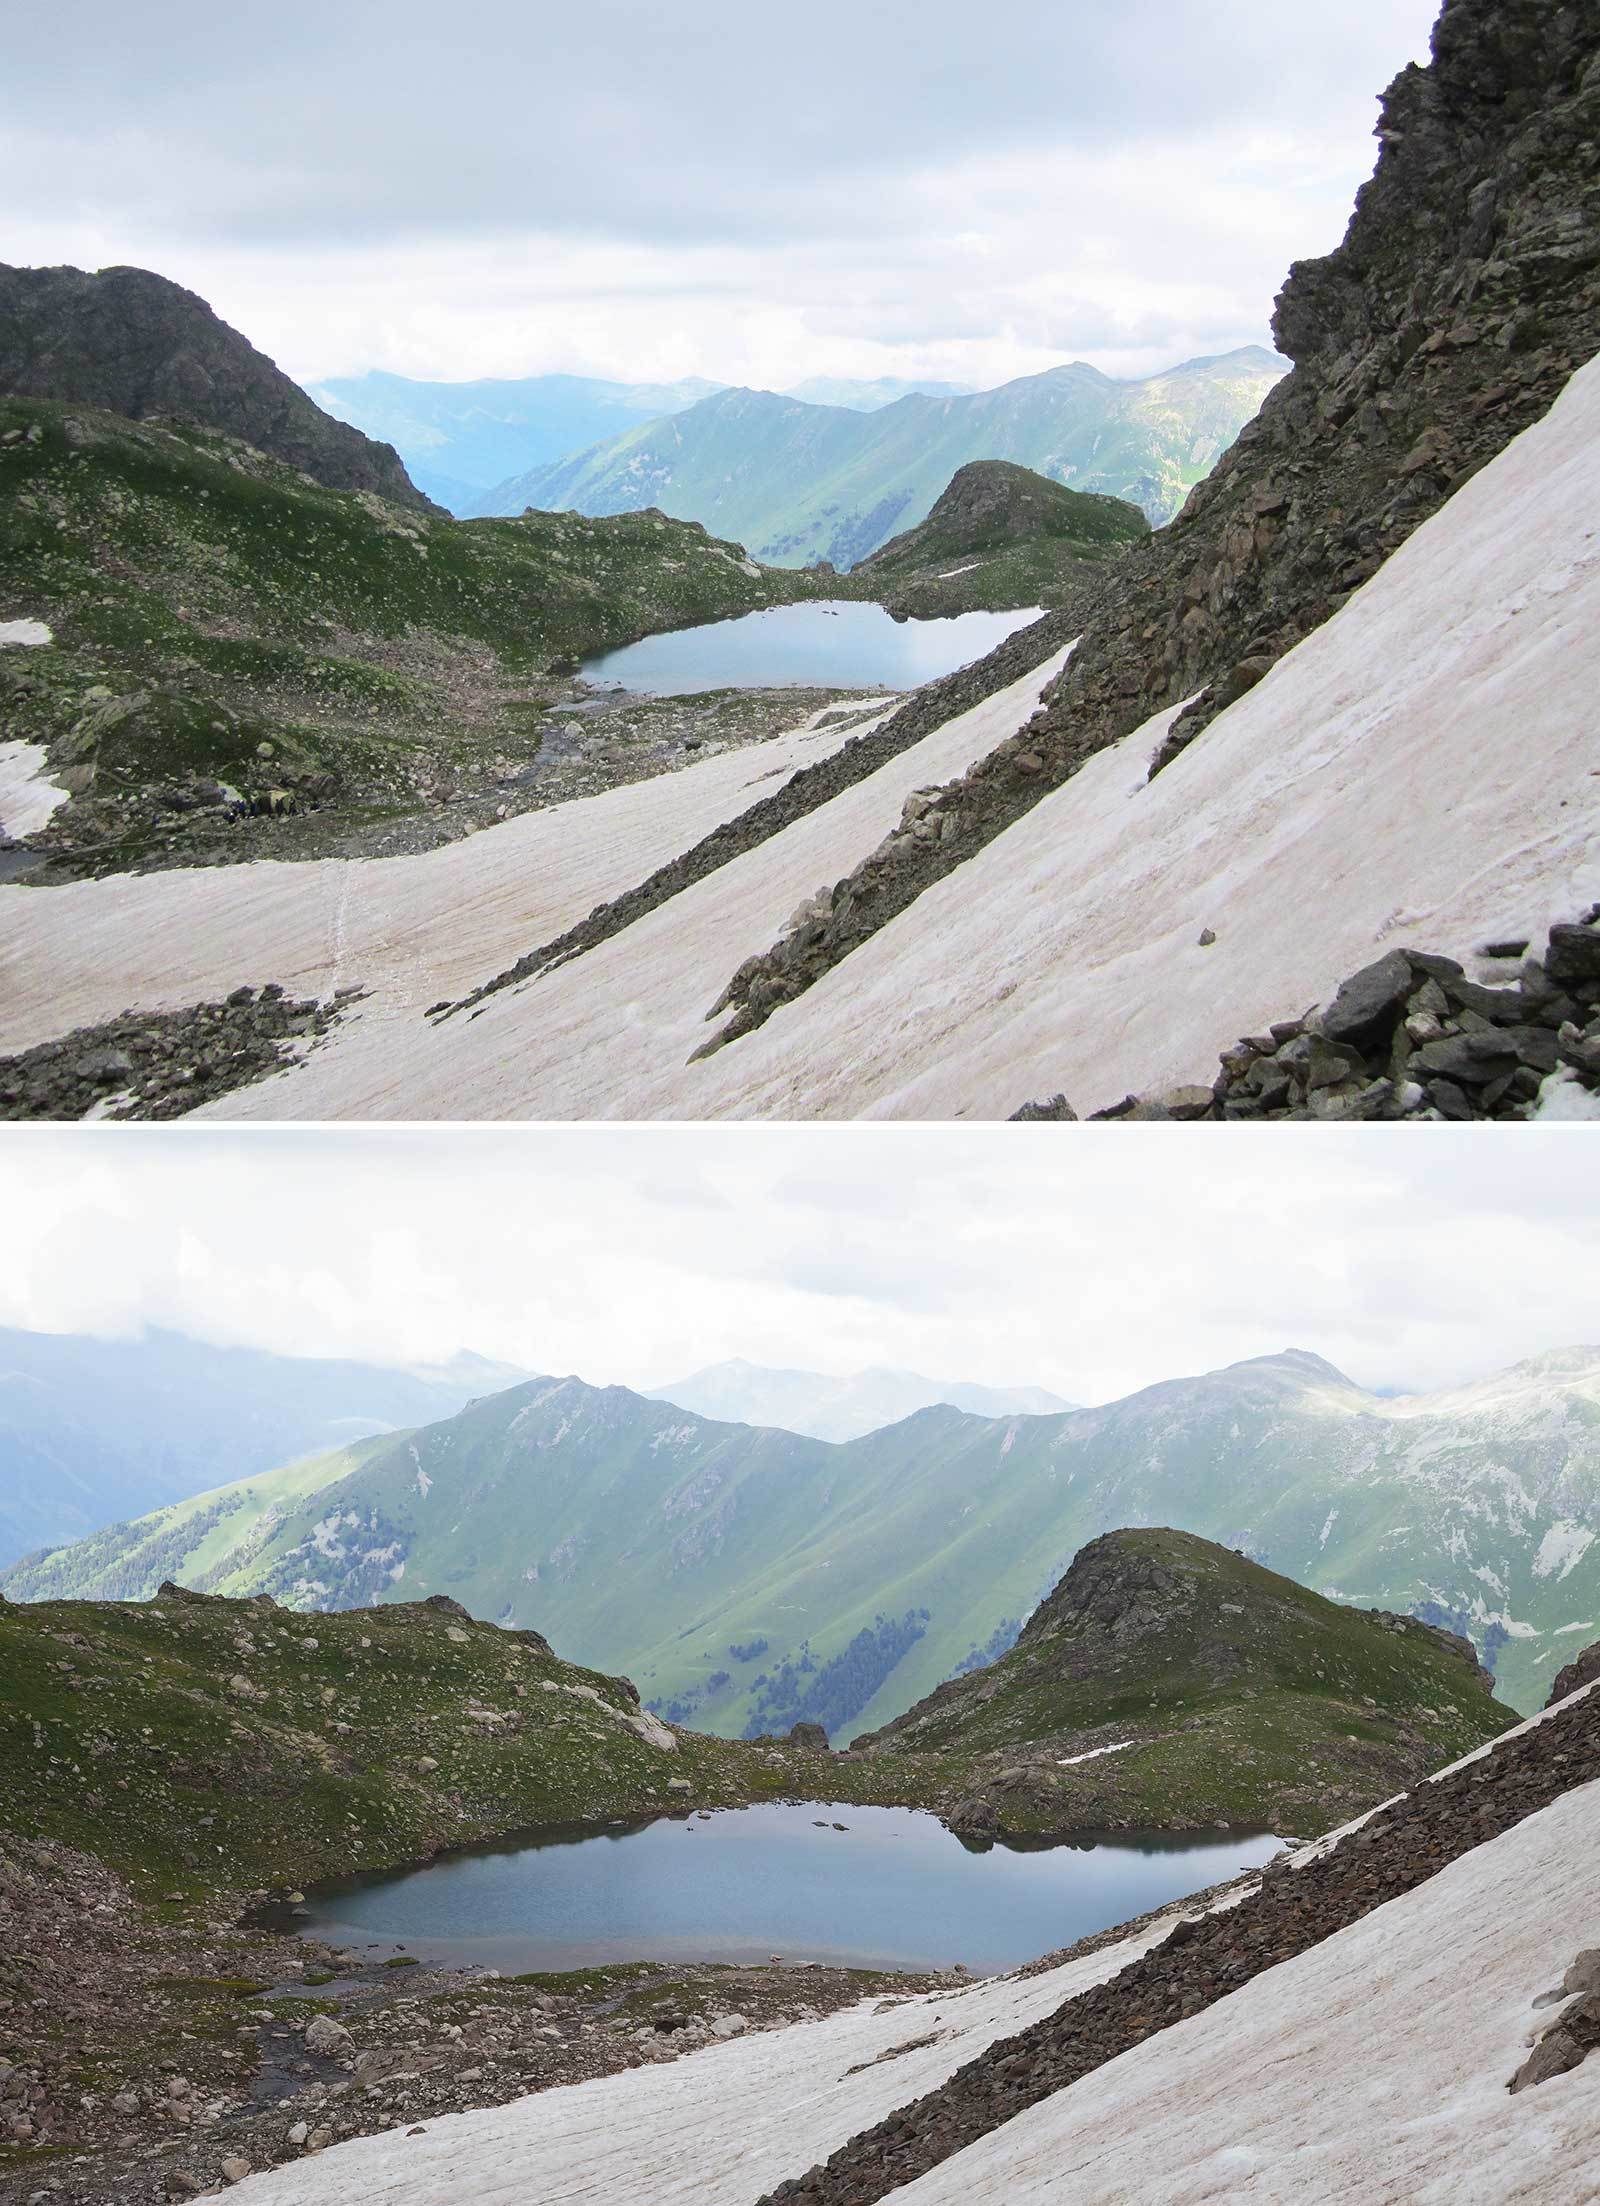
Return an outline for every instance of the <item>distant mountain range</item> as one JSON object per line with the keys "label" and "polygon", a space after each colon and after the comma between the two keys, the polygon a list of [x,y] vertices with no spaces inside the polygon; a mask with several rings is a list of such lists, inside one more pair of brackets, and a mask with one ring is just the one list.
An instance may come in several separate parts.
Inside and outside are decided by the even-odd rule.
{"label": "distant mountain range", "polygon": [[502,1390],[523,1375],[507,1366],[466,1354],[435,1370],[404,1370],[344,1361],[283,1357],[252,1349],[217,1347],[164,1330],[123,1341],[0,1329],[0,1567],[33,1550],[80,1539],[111,1522],[192,1496],[200,1488],[261,1473],[354,1439],[451,1416],[475,1396]]}
{"label": "distant mountain range", "polygon": [[680,1381],[645,1391],[647,1399],[670,1402],[703,1416],[729,1422],[771,1427],[836,1442],[855,1439],[904,1419],[921,1410],[941,1403],[982,1417],[1060,1412],[1073,1406],[1041,1388],[1027,1386],[1009,1389],[930,1379],[914,1372],[878,1367],[843,1376],[765,1367],[736,1358],[703,1368]]}
{"label": "distant mountain range", "polygon": [[[686,409],[728,387],[696,376],[668,382],[627,383],[563,374],[439,383],[372,370],[358,377],[327,379],[307,386],[309,397],[336,419],[395,446],[419,489],[458,515],[480,511],[483,495],[515,477]],[[871,381],[813,377],[790,394],[812,403],[869,412],[915,393],[955,395],[962,385],[889,379]]]}
{"label": "distant mountain range", "polygon": [[536,1378],[413,1431],[361,1440],[319,1459],[216,1488],[0,1577],[9,1598],[145,1596],[165,1577],[221,1593],[267,1591],[297,1606],[337,1608],[446,1592],[486,1619],[538,1629],[576,1660],[630,1675],[667,1716],[729,1735],[814,1719],[842,1738],[889,1721],[949,1676],[1003,1652],[1084,1543],[1113,1528],[1165,1525],[1221,1542],[1334,1599],[1406,1612],[1472,1636],[1511,1706],[1538,1706],[1558,1666],[1600,1628],[1600,1349],[1541,1356],[1481,1385],[1431,1397],[1379,1400],[1316,1356],[1295,1350],[1160,1384],[1105,1406],[1043,1416],[984,1417],[936,1406],[844,1444],[708,1418],[683,1407],[570,1378]]}
{"label": "distant mountain range", "polygon": [[518,474],[475,503],[478,514],[516,514],[530,506],[602,515],[652,506],[742,542],[764,561],[797,565],[821,559],[846,568],[925,518],[958,469],[972,460],[1009,460],[1071,487],[1128,499],[1156,523],[1168,521],[1249,420],[1288,364],[1262,347],[1246,347],[1223,356],[1193,361],[1146,381],[1120,383],[1079,362],[983,392],[951,396],[908,395],[870,413],[747,389],[725,389],[664,420],[641,424],[586,452]]}
{"label": "distant mountain range", "polygon": [[466,512],[482,494],[515,473],[553,461],[651,420],[679,412],[724,387],[700,377],[665,383],[630,384],[559,374],[453,383],[416,380],[376,370],[355,378],[332,378],[307,386],[310,397],[335,418],[394,445],[421,489],[454,512]]}

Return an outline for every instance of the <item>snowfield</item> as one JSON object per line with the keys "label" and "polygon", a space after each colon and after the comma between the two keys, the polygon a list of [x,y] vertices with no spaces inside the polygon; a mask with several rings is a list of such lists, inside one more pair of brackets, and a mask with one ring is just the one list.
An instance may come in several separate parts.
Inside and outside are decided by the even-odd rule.
{"label": "snowfield", "polygon": [[[570,963],[432,1028],[411,1007],[435,1000],[416,982],[402,1018],[396,995],[353,1018],[302,1066],[223,1099],[200,1115],[249,1118],[663,1116],[688,1056],[709,1035],[704,1016],[738,962],[767,947],[801,902],[848,871],[898,825],[905,796],[919,786],[956,776],[1026,720],[1066,652],[914,744],[871,776]],[[550,936],[523,926],[498,963]],[[746,750],[746,778],[771,766],[760,751]],[[554,822],[557,836],[575,808],[538,816]]]}
{"label": "snowfield", "polygon": [[1594,770],[1593,707],[1600,676],[1600,361],[1575,375],[1558,404],[1427,521],[1352,600],[1148,784],[1145,771],[1173,715],[1164,714],[1103,754],[751,1035],[672,1088],[670,1108],[703,1115],[984,1117],[1063,1090],[1080,1114],[1138,1092],[1215,1078],[1218,1052],[1235,1038],[1328,998],[1342,979],[1389,948],[1407,944],[1456,956],[1482,979],[1505,981],[1505,965],[1473,961],[1484,942],[1542,931],[1600,900],[1600,783]]}
{"label": "snowfield", "polygon": [[649,872],[842,735],[797,734],[486,832],[422,858],[225,869],[0,892],[0,1049],[16,1049],[130,1008],[169,1007],[273,978],[300,992],[359,982],[370,994],[300,1066],[210,1105],[208,1115],[265,1118],[999,1117],[1060,1090],[1082,1114],[1134,1092],[1209,1080],[1233,1038],[1327,998],[1346,975],[1400,943],[1453,954],[1489,982],[1508,971],[1479,952],[1600,903],[1600,790],[1592,734],[1600,650],[1600,361],[1578,372],[1552,411],[1460,490],[1344,607],[1150,783],[1146,772],[1170,712],[1106,751],[751,1035],[694,1064],[708,1012],[738,964],[774,941],[799,903],[853,869],[897,822],[907,792],[955,776],[1024,723],[1059,658],[927,736],[876,774],[576,960],[432,1028],[421,1010],[468,990]]}
{"label": "snowfield", "polygon": [[1305,1954],[1271,1969],[1202,2015],[1174,2026],[1023,2114],[893,2194],[907,2206],[1062,2206],[1186,2206],[1247,2200],[1257,2206],[1593,2206],[1598,2079],[1587,2065],[1512,2097],[1506,2090],[1535,2029],[1554,2018],[1533,2001],[1555,1986],[1600,1917],[1600,1783],[1577,1790]]}
{"label": "snowfield", "polygon": [[274,863],[111,877],[48,890],[0,888],[0,1050],[18,1050],[128,1009],[171,1009],[275,977],[293,993],[324,993],[358,981],[372,989],[380,1011],[416,1015],[441,996],[463,992],[638,881],[771,791],[781,776],[829,755],[858,729],[816,729],[813,714],[795,730],[661,777],[518,818],[423,855],[371,860]]}
{"label": "snowfield", "polygon": [[1145,775],[1170,714],[1108,750],[749,1037],[693,1065],[705,1015],[738,962],[773,939],[799,899],[848,870],[892,821],[905,790],[950,774],[1026,719],[1032,683],[1019,684],[920,744],[878,775],[574,963],[430,1034],[353,1020],[303,1069],[221,1101],[216,1114],[606,1117],[999,1116],[1060,1089],[1084,1112],[1136,1091],[1213,1078],[1218,1051],[1237,1035],[1326,998],[1345,975],[1400,942],[1451,953],[1488,980],[1506,972],[1474,954],[1507,932],[1530,935],[1600,899],[1600,783],[1594,776],[1592,713],[1600,667],[1600,364],[1589,365],[1548,415],[1462,489],[1354,598],[1154,780]]}

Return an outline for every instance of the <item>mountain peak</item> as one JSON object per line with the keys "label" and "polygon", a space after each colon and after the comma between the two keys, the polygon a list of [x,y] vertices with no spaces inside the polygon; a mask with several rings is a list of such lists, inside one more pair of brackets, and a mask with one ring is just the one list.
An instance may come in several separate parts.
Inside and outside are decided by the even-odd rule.
{"label": "mountain peak", "polygon": [[373,492],[396,504],[427,512],[438,510],[413,486],[395,450],[325,413],[263,354],[221,319],[200,296],[151,271],[122,265],[91,273],[71,267],[33,268],[0,265],[0,391],[18,397],[85,405],[138,421],[169,414],[238,438],[333,489]]}

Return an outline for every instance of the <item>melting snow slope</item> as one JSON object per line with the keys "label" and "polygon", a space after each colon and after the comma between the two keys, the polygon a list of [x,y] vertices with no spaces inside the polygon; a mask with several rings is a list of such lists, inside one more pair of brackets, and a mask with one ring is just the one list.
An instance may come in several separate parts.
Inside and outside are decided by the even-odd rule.
{"label": "melting snow slope", "polygon": [[[363,1007],[296,1069],[222,1099],[200,1115],[254,1118],[670,1116],[679,1092],[697,1093],[699,1066],[685,1079],[685,1062],[706,1036],[705,1014],[737,963],[767,947],[802,899],[848,872],[898,824],[908,792],[959,773],[1020,726],[1067,655],[1063,653],[926,736],[862,781],[578,958],[435,1027],[389,1003]],[[524,929],[516,949],[540,939]]]}
{"label": "melting snow slope", "polygon": [[[358,981],[385,1007],[416,1014],[439,998],[467,990],[632,885],[779,786],[783,776],[832,753],[861,728],[816,729],[813,715],[795,730],[679,771],[513,820],[423,855],[353,861],[277,862],[110,877],[51,889],[0,888],[0,1050],[18,1050],[130,1009],[168,1009],[225,994],[236,985],[276,979],[295,993],[320,993]],[[0,781],[0,821],[8,818]]]}
{"label": "melting snow slope", "polygon": [[1559,1980],[1600,1919],[1600,1784],[1589,1783],[1297,1959],[1272,1969],[1200,2016],[1175,2026],[1021,2115],[894,2194],[898,2206],[1061,2206],[1215,2206],[1238,2200],[1257,2206],[1355,2206],[1591,2206],[1597,2195],[1595,2143],[1599,2080],[1588,2065],[1511,2098],[1505,2085],[1525,2056],[1528,2031],[1552,2018],[1532,2003]]}
{"label": "melting snow slope", "polygon": [[0,833],[19,840],[44,828],[53,812],[67,800],[68,792],[48,780],[48,755],[42,746],[19,740],[0,742]]}
{"label": "melting snow slope", "polygon": [[1137,1090],[1214,1077],[1218,1050],[1237,1035],[1325,998],[1346,974],[1400,941],[1469,957],[1487,937],[1537,930],[1600,896],[1600,819],[1592,727],[1600,650],[1600,362],[1577,374],[1557,405],[1425,524],[1336,617],[1292,653],[1152,783],[1144,775],[1168,715],[1103,754],[759,1029],[709,1060],[689,1065],[705,1011],[739,960],[771,939],[798,897],[845,870],[890,822],[883,799],[952,770],[1026,717],[1021,684],[920,745],[889,770],[557,974],[498,1000],[480,1022],[433,1039],[347,1032],[302,1071],[223,1100],[216,1111],[578,1116],[998,1116],[1063,1087],[1081,1111]]}

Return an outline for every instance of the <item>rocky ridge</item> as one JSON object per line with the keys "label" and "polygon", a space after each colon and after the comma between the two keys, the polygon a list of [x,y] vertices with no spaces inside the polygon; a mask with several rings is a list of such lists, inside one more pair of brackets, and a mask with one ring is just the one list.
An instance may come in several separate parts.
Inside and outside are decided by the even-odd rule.
{"label": "rocky ridge", "polygon": [[398,506],[425,513],[442,511],[413,485],[395,449],[324,413],[304,392],[195,294],[148,270],[119,266],[92,273],[72,268],[0,267],[0,394],[100,408],[138,421],[170,416],[235,435],[329,488],[374,493]]}
{"label": "rocky ridge", "polygon": [[814,926],[745,964],[730,982],[722,1043],[750,1031],[1075,773],[1084,761],[1186,697],[1196,700],[1175,726],[1163,764],[1285,653],[1320,625],[1465,481],[1548,409],[1575,368],[1600,349],[1600,28],[1590,7],[1530,0],[1445,0],[1428,68],[1407,67],[1382,98],[1379,162],[1336,253],[1294,265],[1276,307],[1275,342],[1296,364],[1171,525],[1116,562],[1072,659],[1032,721],[958,780],[929,796],[937,832],[892,837],[832,891]]}
{"label": "rocky ridge", "polygon": [[[1598,907],[1578,922],[1553,926],[1541,956],[1529,956],[1526,941],[1494,945],[1495,954],[1518,961],[1514,983],[1494,988],[1469,980],[1458,961],[1418,950],[1394,949],[1348,978],[1327,1005],[1272,1024],[1267,1032],[1242,1037],[1221,1055],[1221,1070],[1211,1087],[1193,1085],[1132,1097],[1092,1114],[1093,1120],[1525,1120],[1537,1114],[1551,1082],[1600,1095],[1600,912]],[[1020,1122],[1077,1118],[1064,1093],[1013,1113]]]}
{"label": "rocky ridge", "polygon": [[[1592,1690],[1461,1767],[1424,1782],[1299,1864],[1291,1853],[1269,1865],[1257,1892],[1223,1911],[1185,1917],[1153,1951],[1027,2030],[996,2043],[931,2093],[854,2138],[826,2162],[775,2187],[758,2206],[871,2206],[975,2140],[1172,2024],[1199,2014],[1261,1973],[1310,1949],[1580,1785],[1600,1779],[1600,1700]],[[1548,2018],[1543,2059],[1507,2078],[1508,2088],[1525,2088],[1582,2061],[1595,2039],[1593,1953],[1580,1953],[1550,2003],[1570,2002]]]}

